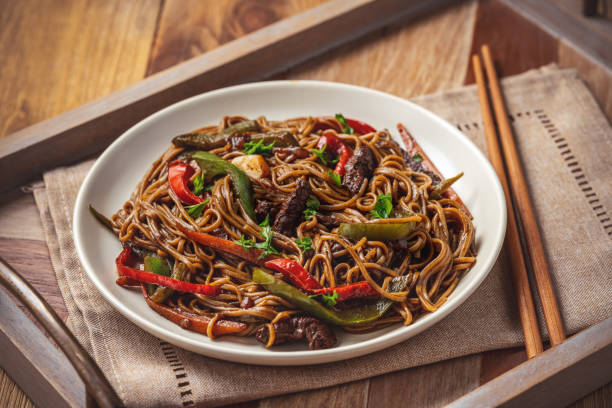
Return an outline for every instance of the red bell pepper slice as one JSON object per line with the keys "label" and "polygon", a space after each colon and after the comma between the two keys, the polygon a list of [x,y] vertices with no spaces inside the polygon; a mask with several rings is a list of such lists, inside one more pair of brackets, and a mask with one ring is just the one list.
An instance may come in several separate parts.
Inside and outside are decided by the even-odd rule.
{"label": "red bell pepper slice", "polygon": [[329,287],[312,290],[313,294],[324,295],[332,295],[334,291],[338,294],[337,301],[344,301],[350,299],[377,296],[380,294],[365,281],[360,282],[334,287]]}
{"label": "red bell pepper slice", "polygon": [[[406,145],[406,149],[411,156],[418,154],[421,155],[423,167],[437,175],[441,180],[445,180],[441,173],[429,158],[421,147],[414,138],[400,122],[397,126],[399,133]],[[459,196],[452,188],[449,188],[441,194],[447,198],[456,201],[464,212],[471,218],[473,218],[470,212]]]}
{"label": "red bell pepper slice", "polygon": [[[148,305],[159,314],[165,318],[185,329],[207,335],[207,331],[211,318],[204,316],[187,313],[178,308],[174,308],[155,302],[149,298],[146,287],[142,284],[142,293]],[[224,320],[218,319],[212,329],[212,333],[216,336],[229,334],[238,333],[246,329],[247,325],[244,323],[228,320]]]}
{"label": "red bell pepper slice", "polygon": [[264,266],[279,272],[285,276],[293,283],[301,289],[308,291],[310,291],[321,288],[321,285],[303,268],[299,262],[289,259],[275,259],[265,262]]}
{"label": "red bell pepper slice", "polygon": [[346,118],[346,121],[349,126],[357,133],[362,135],[374,132],[376,132],[376,129],[364,122],[358,120]]}
{"label": "red bell pepper slice", "polygon": [[169,184],[172,190],[176,195],[184,204],[191,205],[199,204],[204,201],[204,199],[195,195],[188,187],[189,178],[193,175],[194,169],[186,163],[179,160],[177,160],[170,163],[168,167],[168,176]]}
{"label": "red bell pepper slice", "polygon": [[353,154],[353,151],[344,143],[341,140],[337,135],[330,131],[324,133],[319,140],[317,144],[317,149],[321,149],[325,146],[331,152],[339,155],[339,159],[333,172],[342,175],[345,173],[345,168],[346,164]]}
{"label": "red bell pepper slice", "polygon": [[247,250],[240,245],[228,240],[205,233],[196,232],[183,227],[179,225],[177,227],[188,239],[222,252],[239,257],[250,262],[261,266],[265,263],[265,259],[258,259],[262,251],[258,249],[254,248]]}
{"label": "red bell pepper slice", "polygon": [[181,281],[170,277],[157,274],[136,269],[126,266],[126,264],[131,255],[131,248],[127,245],[116,259],[117,270],[120,276],[124,276],[141,282],[154,284],[183,292],[202,294],[210,296],[214,296],[220,294],[220,287],[203,284],[197,284]]}
{"label": "red bell pepper slice", "polygon": [[274,270],[280,272],[299,288],[309,293],[317,295],[332,295],[334,291],[338,294],[337,301],[344,301],[349,299],[378,296],[378,292],[365,281],[334,287],[329,287],[323,288],[297,261],[288,259],[275,259],[266,262],[264,266]]}
{"label": "red bell pepper slice", "polygon": [[[345,119],[348,125],[357,133],[362,135],[374,132],[377,130],[370,125],[364,122],[358,120],[346,118]],[[320,130],[333,129],[337,131],[342,132],[341,127],[331,125],[330,122],[337,123],[333,117],[327,116],[323,116],[318,118],[319,122],[315,125],[313,130]]]}

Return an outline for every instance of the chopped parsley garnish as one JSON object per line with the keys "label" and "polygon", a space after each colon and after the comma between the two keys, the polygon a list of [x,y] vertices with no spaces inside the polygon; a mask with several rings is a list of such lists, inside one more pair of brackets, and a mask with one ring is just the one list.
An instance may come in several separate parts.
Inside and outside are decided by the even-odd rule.
{"label": "chopped parsley garnish", "polygon": [[279,251],[272,246],[272,239],[274,234],[271,229],[269,221],[269,215],[267,215],[263,222],[259,224],[262,228],[260,235],[266,240],[263,242],[255,243],[254,247],[262,250],[262,252],[258,259],[262,259],[269,255],[274,254],[279,254]]}
{"label": "chopped parsley garnish", "polygon": [[419,154],[418,153],[414,155],[413,154],[412,158],[415,163],[418,163],[423,161],[423,157]]}
{"label": "chopped parsley garnish", "polygon": [[335,116],[336,120],[342,125],[344,133],[347,134],[352,134],[354,133],[354,129],[350,126],[345,118],[341,113],[337,113]]}
{"label": "chopped parsley garnish", "polygon": [[312,209],[305,209],[303,212],[304,216],[306,220],[310,220],[316,215],[317,211]]}
{"label": "chopped parsley garnish", "polygon": [[309,295],[310,298],[314,298],[320,296],[322,302],[326,304],[328,306],[334,306],[337,304],[338,294],[336,290],[335,289],[331,295],[321,294],[313,295]]}
{"label": "chopped parsley garnish", "polygon": [[316,214],[320,207],[320,202],[316,196],[312,195],[310,195],[306,203],[306,207],[307,207],[303,212],[305,219],[308,220],[312,219]]}
{"label": "chopped parsley garnish", "polygon": [[378,197],[373,210],[369,211],[374,218],[379,219],[384,218],[388,218],[392,211],[393,207],[392,200],[392,196],[389,194],[382,194],[378,196]]}
{"label": "chopped parsley garnish", "polygon": [[338,186],[341,186],[342,184],[342,180],[341,175],[340,175],[329,170],[327,174]]}
{"label": "chopped parsley garnish", "polygon": [[202,192],[204,188],[204,172],[201,172],[201,174],[193,180],[193,190],[192,190],[195,195],[200,195]]}
{"label": "chopped parsley garnish", "polygon": [[303,253],[307,251],[312,249],[312,242],[310,237],[309,236],[305,236],[302,238],[298,238],[294,240],[302,252]]}
{"label": "chopped parsley garnish", "polygon": [[185,206],[185,208],[190,216],[195,219],[200,217],[202,214],[205,206],[209,204],[210,200],[210,198],[202,202],[201,203],[189,206]]}
{"label": "chopped parsley garnish", "polygon": [[243,152],[246,154],[259,154],[263,156],[271,156],[275,141],[268,145],[264,143],[264,139],[260,139],[256,142],[250,141],[245,143]]}
{"label": "chopped parsley garnish", "polygon": [[266,218],[258,225],[261,227],[266,227],[270,225],[269,215],[266,215]]}
{"label": "chopped parsley garnish", "polygon": [[327,166],[336,164],[339,160],[339,155],[334,159],[329,159],[325,157],[325,152],[327,145],[325,145],[320,149],[313,149],[312,152],[314,154],[320,159],[323,164],[323,165]]}
{"label": "chopped parsley garnish", "polygon": [[267,217],[259,224],[262,229],[260,235],[266,240],[263,242],[256,242],[252,239],[245,239],[245,235],[241,235],[241,240],[235,240],[234,242],[240,245],[244,248],[248,250],[254,248],[263,250],[258,259],[262,259],[269,255],[274,254],[279,254],[278,250],[272,246],[272,240],[274,233],[272,232],[269,220],[269,216],[265,216]]}
{"label": "chopped parsley garnish", "polygon": [[242,233],[240,240],[235,240],[234,242],[240,245],[244,248],[248,250],[254,247],[255,242],[251,239],[245,239],[244,233],[243,235]]}

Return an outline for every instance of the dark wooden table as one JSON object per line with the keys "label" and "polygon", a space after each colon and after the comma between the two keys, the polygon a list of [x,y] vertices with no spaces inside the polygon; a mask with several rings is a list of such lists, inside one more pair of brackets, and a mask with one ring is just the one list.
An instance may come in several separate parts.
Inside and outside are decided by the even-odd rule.
{"label": "dark wooden table", "polygon": [[[1,0],[0,5],[0,79],[0,137],[95,99],[270,24],[320,4],[326,0],[234,0],[221,2],[213,0],[75,0],[55,2]],[[577,69],[593,91],[608,118],[612,118],[612,79],[608,49],[612,49],[612,23],[601,18],[586,19],[579,15],[579,2],[564,0],[535,2],[517,1],[511,6],[492,0],[468,0],[385,28],[283,73],[280,78],[332,80],[370,87],[406,98],[449,89],[473,82],[469,61],[470,55],[485,42],[492,46],[503,77],[551,63]],[[461,396],[525,360],[522,348],[489,352],[402,371],[339,386],[251,402],[244,406],[387,406],[400,404],[410,406],[440,406]],[[63,318],[67,315],[55,278],[33,196],[18,189],[0,197],[0,254],[25,276],[44,296]],[[0,406],[29,406],[33,405],[4,372],[0,372]],[[576,406],[604,406],[612,400],[612,384],[576,402]]]}

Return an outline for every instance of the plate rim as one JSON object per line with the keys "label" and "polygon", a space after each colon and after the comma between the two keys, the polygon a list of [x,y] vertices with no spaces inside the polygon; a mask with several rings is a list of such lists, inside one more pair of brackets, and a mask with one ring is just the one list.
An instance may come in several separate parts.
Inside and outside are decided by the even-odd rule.
{"label": "plate rim", "polygon": [[[110,304],[126,318],[152,335],[180,347],[206,356],[234,362],[259,365],[276,366],[309,365],[340,361],[377,352],[413,337],[443,320],[473,294],[490,272],[500,253],[506,230],[507,214],[505,198],[500,182],[492,166],[481,150],[465,135],[441,117],[413,102],[385,92],[360,86],[336,82],[312,80],[276,80],[247,83],[218,89],[193,96],[170,105],[148,116],[129,128],[110,144],[96,160],[84,179],[79,189],[73,212],[73,226],[72,230],[76,251],[81,265],[96,288]],[[277,351],[271,352],[267,349],[256,350],[224,349],[215,343],[198,342],[182,335],[180,331],[173,332],[152,322],[133,311],[107,290],[88,261],[80,233],[86,205],[84,201],[90,185],[98,169],[122,142],[147,124],[173,111],[205,99],[239,90],[256,90],[260,88],[298,86],[318,86],[362,92],[390,99],[394,102],[406,105],[432,120],[438,122],[462,141],[475,155],[479,156],[489,174],[493,176],[495,202],[501,205],[501,217],[496,229],[496,240],[493,250],[485,261],[479,258],[479,264],[484,263],[481,273],[475,277],[459,296],[449,299],[435,312],[419,319],[409,326],[400,327],[376,337],[356,343],[323,350]]]}

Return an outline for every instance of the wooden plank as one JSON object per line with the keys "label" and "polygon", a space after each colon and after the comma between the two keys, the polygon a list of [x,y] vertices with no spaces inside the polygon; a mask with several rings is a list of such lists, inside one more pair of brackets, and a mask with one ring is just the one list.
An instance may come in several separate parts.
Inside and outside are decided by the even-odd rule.
{"label": "wooden plank", "polygon": [[346,45],[307,62],[275,78],[281,79],[313,79],[343,82],[368,87],[390,93],[406,98],[451,89],[461,85],[467,69],[470,55],[469,49],[475,22],[477,4],[476,0],[469,0],[457,4],[453,4],[443,9],[439,8],[417,18],[406,18],[395,24],[379,30],[364,38]]}
{"label": "wooden plank", "polygon": [[501,0],[511,8],[547,32],[553,37],[563,40],[597,63],[605,67],[612,68],[612,42],[609,36],[610,31],[603,32],[593,29],[581,19],[577,18],[570,13],[565,12],[551,1],[529,0]]}
{"label": "wooden plank", "polygon": [[0,90],[0,137],[17,131],[140,80],[144,75],[154,32],[160,0],[135,0],[126,2],[121,0],[71,0],[67,1],[3,0],[0,4],[0,53],[3,57],[0,72],[2,83]]}
{"label": "wooden plank", "polygon": [[130,87],[8,136],[0,139],[0,191],[24,182],[48,168],[73,162],[102,149],[127,128],[143,118],[169,104],[204,91],[231,84],[261,78],[282,70],[410,14],[421,12],[426,7],[432,7],[447,1],[358,0],[351,2],[335,0],[257,31],[161,73],[152,76]]}
{"label": "wooden plank", "polygon": [[494,350],[482,354],[480,376],[480,385],[484,384],[501,375],[519,365],[527,360],[527,356],[524,348],[512,348],[508,349]]}
{"label": "wooden plank", "polygon": [[36,408],[34,405],[23,392],[11,379],[5,372],[5,371],[0,368],[0,406],[7,407]]}
{"label": "wooden plank", "polygon": [[283,408],[306,407],[362,408],[367,408],[368,392],[370,380],[362,380],[333,387],[314,390],[292,394],[261,400],[258,406],[260,408]]}
{"label": "wooden plank", "polygon": [[566,407],[568,408],[612,408],[612,382],[590,394]]}
{"label": "wooden plank", "polygon": [[585,81],[591,92],[592,92],[609,121],[612,121],[612,71],[601,66],[595,63],[586,57],[579,51],[564,41],[560,41],[558,48],[558,62],[561,67],[576,69],[580,75]]}
{"label": "wooden plank", "polygon": [[406,370],[377,377],[370,379],[368,406],[373,408],[383,406],[432,407],[441,407],[472,390],[477,387],[481,363],[480,355],[472,355]]}
{"label": "wooden plank", "polygon": [[62,319],[67,318],[67,310],[59,289],[54,271],[52,267],[46,242],[33,240],[0,238],[0,256],[24,277],[47,301]]}
{"label": "wooden plank", "polygon": [[454,408],[467,407],[501,406],[508,407],[526,407],[565,406],[612,380],[612,317],[608,319],[575,335],[559,345],[546,351],[536,358],[529,360],[452,403],[448,406]]}
{"label": "wooden plank", "polygon": [[45,238],[40,219],[33,197],[31,193],[24,192],[18,189],[14,189],[0,196],[0,238],[14,238],[44,241]]}
{"label": "wooden plank", "polygon": [[[557,57],[557,40],[524,17],[515,12],[506,5],[498,1],[488,0],[482,0],[479,4],[470,55],[478,53],[482,45],[488,44],[495,55],[497,69],[500,77],[518,74],[556,61]],[[466,75],[465,84],[475,83],[471,68]]]}
{"label": "wooden plank", "polygon": [[[490,0],[482,0],[479,6],[471,54],[479,52],[482,45],[487,44],[494,50],[503,50],[502,55],[496,56],[496,60],[501,76],[507,76],[521,73],[529,69],[540,67],[556,60],[556,42],[554,38],[524,17],[514,11],[502,2]],[[466,83],[473,83],[473,73],[469,70]]]}
{"label": "wooden plank", "polygon": [[[41,332],[18,307],[4,290],[0,290],[0,308],[2,315],[0,322],[0,366],[9,372],[11,377],[37,406],[46,407],[81,407],[86,406],[86,398],[85,387],[67,359]],[[6,394],[0,394],[0,404],[7,406],[2,404],[2,399],[6,399]]]}
{"label": "wooden plank", "polygon": [[215,0],[165,0],[163,7],[147,70],[147,76],[171,67],[177,64],[210,51],[226,43],[246,35],[264,27],[326,2],[328,0],[291,0],[260,2],[233,0],[227,0],[222,2]]}

